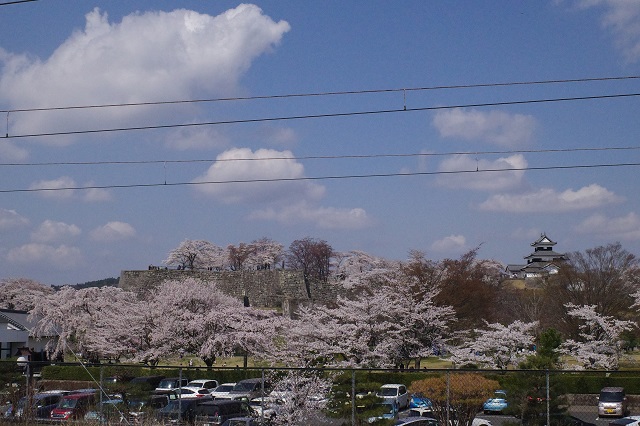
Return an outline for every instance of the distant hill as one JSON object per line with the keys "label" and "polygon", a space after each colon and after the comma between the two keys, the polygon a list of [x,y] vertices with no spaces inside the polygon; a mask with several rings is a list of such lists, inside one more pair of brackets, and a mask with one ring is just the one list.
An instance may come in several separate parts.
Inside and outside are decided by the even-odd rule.
{"label": "distant hill", "polygon": [[69,285],[77,290],[94,287],[104,287],[108,286],[117,287],[119,282],[119,278],[106,278],[101,280],[93,281],[71,285]]}

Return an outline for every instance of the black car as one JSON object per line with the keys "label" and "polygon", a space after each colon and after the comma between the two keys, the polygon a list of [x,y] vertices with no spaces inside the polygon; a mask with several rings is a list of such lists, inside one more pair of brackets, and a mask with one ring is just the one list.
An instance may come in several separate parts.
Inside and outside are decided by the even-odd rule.
{"label": "black car", "polygon": [[65,394],[70,393],[61,391],[62,392],[48,392],[38,393],[33,396],[31,412],[25,413],[26,397],[21,398],[17,405],[17,408],[13,414],[17,417],[23,417],[27,418],[30,417],[40,419],[48,419],[52,410],[54,409]]}
{"label": "black car", "polygon": [[157,412],[157,418],[161,423],[168,422],[174,422],[178,420],[191,424],[193,424],[195,418],[196,408],[199,402],[198,400],[192,399],[175,399],[169,401],[169,403]]}
{"label": "black car", "polygon": [[196,407],[195,424],[198,425],[220,425],[229,419],[239,417],[255,417],[255,412],[254,411],[247,402],[239,400],[215,400],[203,402]]}

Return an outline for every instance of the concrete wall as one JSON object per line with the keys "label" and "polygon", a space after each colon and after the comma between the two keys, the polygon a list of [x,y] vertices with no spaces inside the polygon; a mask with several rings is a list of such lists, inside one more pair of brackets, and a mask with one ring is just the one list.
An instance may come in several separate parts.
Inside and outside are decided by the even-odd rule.
{"label": "concrete wall", "polygon": [[167,280],[178,280],[190,277],[209,282],[214,282],[221,291],[240,300],[247,296],[251,306],[256,307],[282,309],[283,314],[291,316],[300,305],[325,304],[335,300],[336,296],[335,288],[331,284],[312,282],[306,282],[301,271],[276,269],[277,270],[225,271],[196,270],[198,271],[166,269],[152,269],[150,270],[122,271],[120,276],[119,287],[125,290],[133,291],[143,298],[158,287],[163,282]]}

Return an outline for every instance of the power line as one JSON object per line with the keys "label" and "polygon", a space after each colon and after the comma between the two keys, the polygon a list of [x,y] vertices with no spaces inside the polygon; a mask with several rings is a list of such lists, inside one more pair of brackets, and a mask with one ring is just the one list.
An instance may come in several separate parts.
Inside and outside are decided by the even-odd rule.
{"label": "power line", "polygon": [[602,77],[571,79],[542,80],[487,83],[430,86],[405,88],[372,89],[345,91],[311,92],[274,95],[263,95],[240,97],[210,98],[199,99],[159,101],[80,105],[46,107],[34,108],[21,108],[0,110],[0,113],[25,112],[35,112],[65,110],[145,106],[181,104],[225,102],[231,101],[262,100],[295,98],[371,94],[441,90],[519,86],[592,82],[615,81],[635,79],[640,79],[640,76],[626,76]]}
{"label": "power line", "polygon": [[119,132],[130,131],[153,130],[205,126],[254,123],[311,119],[361,116],[386,114],[404,112],[410,112],[429,111],[462,108],[477,108],[493,106],[502,106],[545,103],[566,102],[573,101],[638,97],[640,93],[624,93],[618,94],[571,97],[534,99],[515,101],[492,102],[467,104],[406,108],[408,107],[382,110],[374,110],[302,115],[271,117],[267,117],[248,119],[227,120],[191,123],[186,123],[140,126],[86,130],[67,131],[12,135],[6,134],[5,138],[47,137]]}
{"label": "power line", "polygon": [[112,161],[56,162],[18,163],[0,163],[0,167],[7,166],[59,166],[92,165],[119,165],[152,164],[166,164],[226,162],[249,161],[264,161],[293,160],[297,161],[314,160],[357,159],[394,158],[427,157],[434,157],[460,155],[497,155],[557,153],[592,152],[615,151],[640,150],[640,146],[630,146],[626,147],[564,148],[545,149],[474,151],[456,151],[437,153],[397,153],[375,154],[329,155],[322,156],[318,155],[311,156],[246,158],[202,159],[167,160],[124,160]]}
{"label": "power line", "polygon": [[465,174],[499,172],[524,171],[559,170],[578,169],[605,168],[621,167],[640,166],[640,163],[613,163],[609,164],[575,165],[508,168],[463,170],[455,171],[410,172],[382,173],[322,176],[310,177],[284,178],[272,178],[237,180],[206,181],[192,182],[172,182],[141,184],[103,185],[93,185],[69,187],[49,188],[9,189],[0,190],[0,193],[44,192],[74,190],[103,189],[136,188],[179,186],[187,186],[213,184],[233,184],[279,182],[330,180],[357,179],[372,178],[395,177],[424,176]]}
{"label": "power line", "polygon": [[4,2],[0,3],[0,6],[3,6],[15,4],[24,3],[37,1],[39,0],[16,0],[12,1]]}

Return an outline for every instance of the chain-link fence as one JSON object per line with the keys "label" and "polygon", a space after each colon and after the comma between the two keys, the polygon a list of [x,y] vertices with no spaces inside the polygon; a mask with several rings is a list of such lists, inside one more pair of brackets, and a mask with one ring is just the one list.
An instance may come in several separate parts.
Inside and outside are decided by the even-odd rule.
{"label": "chain-link fence", "polygon": [[[0,418],[2,422],[28,424],[52,422],[51,411],[68,392],[88,395],[68,419],[93,424],[156,424],[180,419],[183,423],[214,425],[222,417],[199,423],[196,414],[202,413],[202,401],[238,400],[250,406],[254,424],[334,425],[391,424],[414,417],[423,417],[421,424],[446,426],[570,425],[574,426],[607,425],[616,417],[640,414],[640,371],[578,371],[419,369],[309,369],[258,367],[194,367],[186,365],[149,367],[144,365],[59,363],[54,366],[3,360],[0,364]],[[257,385],[249,391],[223,394],[223,390],[199,397],[175,391],[177,386],[196,379],[209,379],[209,391],[217,385],[251,382]],[[158,414],[171,403],[179,413],[174,419]]]}

